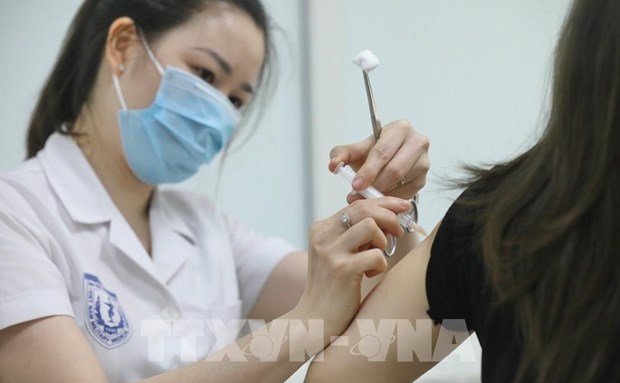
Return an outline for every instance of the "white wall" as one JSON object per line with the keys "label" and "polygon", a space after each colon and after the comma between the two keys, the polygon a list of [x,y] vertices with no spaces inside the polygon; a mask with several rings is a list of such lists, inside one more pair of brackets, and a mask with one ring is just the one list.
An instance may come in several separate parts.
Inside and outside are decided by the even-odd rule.
{"label": "white wall", "polygon": [[25,155],[25,128],[39,92],[58,52],[70,19],[80,2],[75,0],[42,1],[0,0],[0,50],[2,57],[0,61],[0,79],[2,86],[0,97],[0,170],[6,170],[19,164]]}
{"label": "white wall", "polygon": [[[352,57],[364,49],[371,49],[383,63],[371,76],[382,123],[401,118],[410,120],[415,128],[430,138],[432,168],[427,186],[421,194],[421,224],[429,230],[436,225],[456,196],[455,192],[443,189],[440,181],[458,176],[458,161],[477,164],[505,159],[518,152],[535,133],[545,96],[554,43],[570,0],[466,0],[338,0],[308,0],[311,44],[313,145],[312,166],[315,176],[314,202],[316,217],[326,216],[342,206],[343,197],[350,189],[342,180],[325,171],[329,151],[335,144],[357,141],[372,134],[361,73],[351,62]],[[476,381],[479,371],[479,363],[462,363],[459,358],[452,358],[424,379],[428,381]],[[475,341],[464,346],[479,352]]]}

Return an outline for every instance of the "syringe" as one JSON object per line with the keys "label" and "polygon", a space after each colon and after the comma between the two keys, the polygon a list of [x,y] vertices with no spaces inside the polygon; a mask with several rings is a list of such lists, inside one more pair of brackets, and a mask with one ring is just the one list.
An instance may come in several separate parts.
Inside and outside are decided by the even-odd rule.
{"label": "syringe", "polygon": [[[412,199],[412,208],[411,212],[398,214],[399,221],[402,228],[407,232],[411,233],[416,232],[428,238],[428,233],[417,223],[418,217],[417,205]],[[340,163],[337,167],[334,173],[339,174],[350,183],[351,185],[356,174],[354,170],[350,166]],[[370,186],[359,193],[368,199],[380,198],[385,196],[381,192],[374,187]]]}

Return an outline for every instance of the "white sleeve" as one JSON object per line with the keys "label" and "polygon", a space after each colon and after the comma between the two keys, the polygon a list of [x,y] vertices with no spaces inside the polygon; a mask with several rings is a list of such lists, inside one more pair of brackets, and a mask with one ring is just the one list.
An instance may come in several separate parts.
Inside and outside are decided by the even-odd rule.
{"label": "white sleeve", "polygon": [[233,249],[239,284],[239,289],[242,302],[242,313],[244,318],[254,306],[269,276],[281,260],[288,255],[299,250],[282,239],[265,237],[243,224],[227,216],[223,216],[229,229],[231,244]]}
{"label": "white sleeve", "polygon": [[24,224],[5,212],[0,211],[0,330],[25,322],[50,316],[63,315],[74,316],[64,279],[60,272],[47,255],[42,244]]}

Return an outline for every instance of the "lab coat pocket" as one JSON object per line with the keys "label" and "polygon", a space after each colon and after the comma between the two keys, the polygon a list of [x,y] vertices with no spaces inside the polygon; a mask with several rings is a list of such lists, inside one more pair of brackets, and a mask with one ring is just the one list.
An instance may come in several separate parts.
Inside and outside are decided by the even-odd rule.
{"label": "lab coat pocket", "polygon": [[214,352],[219,350],[235,341],[246,321],[241,318],[241,300],[236,300],[225,304],[212,306],[207,309],[207,315],[206,328],[213,341],[211,351]]}

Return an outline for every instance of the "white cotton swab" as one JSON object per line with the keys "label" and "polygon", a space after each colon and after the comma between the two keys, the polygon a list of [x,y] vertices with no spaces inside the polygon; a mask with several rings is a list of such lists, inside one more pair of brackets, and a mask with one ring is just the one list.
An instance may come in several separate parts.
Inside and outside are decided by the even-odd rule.
{"label": "white cotton swab", "polygon": [[372,51],[368,50],[365,50],[360,53],[353,59],[353,63],[360,67],[364,72],[369,73],[378,67],[380,63],[379,59],[374,55]]}

